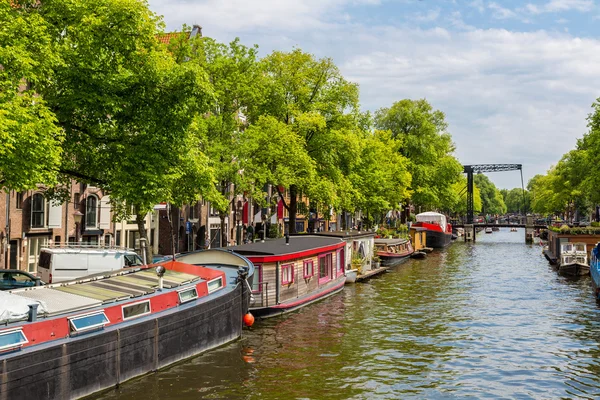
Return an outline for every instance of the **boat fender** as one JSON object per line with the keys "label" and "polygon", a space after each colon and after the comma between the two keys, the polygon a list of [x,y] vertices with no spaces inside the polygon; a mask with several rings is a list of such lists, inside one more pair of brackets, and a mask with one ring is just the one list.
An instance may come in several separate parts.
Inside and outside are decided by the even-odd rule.
{"label": "boat fender", "polygon": [[253,324],[255,320],[252,314],[250,313],[248,313],[244,315],[243,320],[244,324],[248,327],[251,327]]}

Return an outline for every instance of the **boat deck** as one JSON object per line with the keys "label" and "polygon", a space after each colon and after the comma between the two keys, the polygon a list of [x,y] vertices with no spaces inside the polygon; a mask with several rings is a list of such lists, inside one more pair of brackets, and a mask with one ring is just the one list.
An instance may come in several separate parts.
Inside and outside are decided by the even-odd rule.
{"label": "boat deck", "polygon": [[[137,269],[133,270],[123,270],[107,275],[98,275],[84,278],[74,282],[51,284],[51,285],[10,291],[10,294],[45,303],[46,313],[41,311],[41,315],[51,316],[72,311],[85,309],[148,295],[154,293],[158,287],[159,280],[155,273],[154,269]],[[167,290],[176,288],[191,283],[199,283],[205,281],[198,276],[177,271],[167,270],[163,278],[163,288]]]}

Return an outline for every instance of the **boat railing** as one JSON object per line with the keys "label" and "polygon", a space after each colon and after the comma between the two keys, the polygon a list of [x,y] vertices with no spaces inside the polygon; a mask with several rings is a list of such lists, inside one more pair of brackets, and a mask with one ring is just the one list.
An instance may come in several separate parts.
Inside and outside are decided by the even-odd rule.
{"label": "boat railing", "polygon": [[252,291],[252,295],[253,299],[250,304],[250,307],[269,307],[268,284],[269,282],[258,282],[258,289]]}
{"label": "boat railing", "polygon": [[46,245],[41,247],[45,248],[58,249],[58,248],[73,249],[93,249],[112,250],[131,251],[135,251],[135,249],[129,248],[123,246],[111,245],[105,245],[100,243],[94,244],[85,243],[63,242],[56,242],[51,241]]}

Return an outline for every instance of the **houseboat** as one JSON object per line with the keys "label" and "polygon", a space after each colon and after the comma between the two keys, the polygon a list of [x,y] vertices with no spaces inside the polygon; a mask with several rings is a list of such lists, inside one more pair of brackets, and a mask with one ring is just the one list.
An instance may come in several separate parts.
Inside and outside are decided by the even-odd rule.
{"label": "houseboat", "polygon": [[412,225],[416,227],[421,227],[426,229],[426,239],[427,247],[436,248],[442,248],[448,245],[452,242],[452,228],[451,224],[447,223],[446,216],[442,214],[434,212],[427,212],[416,215],[416,222]]}
{"label": "houseboat", "polygon": [[587,261],[587,253],[586,244],[581,242],[571,243],[562,243],[561,246],[560,261],[558,265],[558,271],[560,274],[574,276],[588,275],[590,271],[590,267]]}
{"label": "houseboat", "polygon": [[172,260],[149,266],[134,267],[90,276],[77,280],[0,293],[0,355],[2,379],[0,392],[5,399],[62,399],[79,398],[106,388],[114,387],[124,381],[227,343],[240,337],[242,333],[242,320],[248,309],[251,293],[247,279],[253,276],[253,264],[242,256],[219,250],[210,250],[196,257],[199,266]]}
{"label": "houseboat", "polygon": [[228,248],[248,258],[255,266],[255,277],[252,288],[253,292],[253,298],[250,304],[250,310],[253,315],[263,318],[271,317],[295,310],[336,293],[342,290],[346,280],[345,271],[345,242],[338,238],[309,235],[300,235],[283,238],[246,244]]}
{"label": "houseboat", "polygon": [[406,260],[412,255],[414,251],[410,241],[407,239],[401,239],[375,239],[376,254],[381,261],[381,265],[384,266],[389,267],[397,265]]}
{"label": "houseboat", "polygon": [[[375,233],[367,231],[348,230],[346,231],[341,231],[323,232],[315,233],[316,236],[342,239],[345,243],[344,259],[341,261],[344,263],[347,283],[354,283],[357,279],[361,280],[364,275],[373,273],[377,268],[372,261],[375,254],[374,243]],[[357,266],[358,260],[362,260],[356,269],[351,265]]]}

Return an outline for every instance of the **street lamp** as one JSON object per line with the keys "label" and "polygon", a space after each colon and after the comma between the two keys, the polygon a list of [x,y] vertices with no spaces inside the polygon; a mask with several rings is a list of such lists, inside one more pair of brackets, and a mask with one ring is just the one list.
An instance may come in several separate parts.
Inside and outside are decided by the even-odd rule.
{"label": "street lamp", "polygon": [[80,234],[80,224],[82,220],[83,214],[78,210],[73,213],[74,221],[76,225],[76,243],[79,243],[80,239],[81,241]]}

